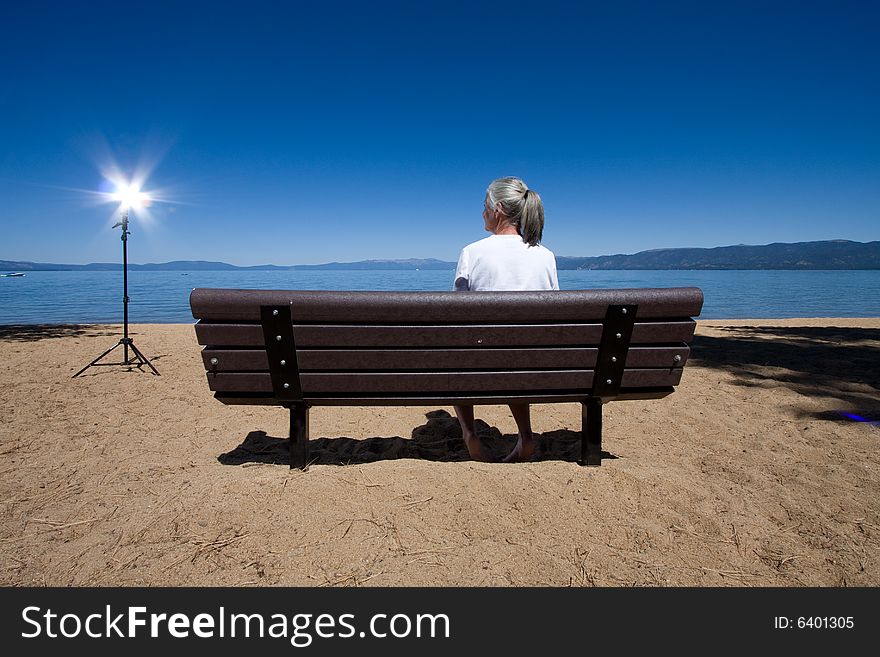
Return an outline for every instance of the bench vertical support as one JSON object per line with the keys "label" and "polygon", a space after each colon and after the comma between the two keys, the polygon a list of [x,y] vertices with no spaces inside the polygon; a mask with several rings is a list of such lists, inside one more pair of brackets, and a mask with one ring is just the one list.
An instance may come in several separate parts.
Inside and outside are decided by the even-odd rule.
{"label": "bench vertical support", "polygon": [[592,466],[601,466],[602,415],[602,399],[594,397],[590,397],[582,403],[582,426],[581,465]]}
{"label": "bench vertical support", "polygon": [[601,336],[591,395],[609,401],[618,395],[622,384],[628,352],[634,327],[635,317],[638,310],[638,304],[608,305]]}
{"label": "bench vertical support", "polygon": [[582,402],[582,444],[580,465],[601,466],[602,419],[602,403],[618,397],[623,381],[626,362],[634,328],[635,318],[638,311],[638,304],[610,304],[606,311],[593,379],[591,397]]}
{"label": "bench vertical support", "polygon": [[303,396],[300,379],[296,347],[292,324],[290,305],[281,305],[277,306],[261,305],[261,322],[274,396],[281,402],[302,402]]}
{"label": "bench vertical support", "polygon": [[300,379],[295,340],[292,325],[292,315],[290,305],[260,305],[261,321],[273,390],[275,398],[290,410],[289,446],[290,452],[290,468],[306,469],[308,457],[308,405],[304,401]]}
{"label": "bench vertical support", "polygon": [[308,442],[309,438],[308,407],[305,403],[297,403],[290,406],[290,426],[289,433],[290,467],[292,469],[296,468],[305,469],[308,461]]}

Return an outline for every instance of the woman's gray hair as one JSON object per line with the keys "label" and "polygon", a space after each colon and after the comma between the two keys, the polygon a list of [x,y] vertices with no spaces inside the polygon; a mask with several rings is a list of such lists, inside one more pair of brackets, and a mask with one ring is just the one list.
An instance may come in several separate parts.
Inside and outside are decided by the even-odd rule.
{"label": "woman's gray hair", "polygon": [[521,179],[514,177],[504,177],[492,181],[487,189],[487,199],[492,209],[500,202],[502,210],[512,225],[516,226],[518,232],[525,243],[534,246],[541,241],[544,224],[544,210],[541,198],[534,190],[530,190]]}

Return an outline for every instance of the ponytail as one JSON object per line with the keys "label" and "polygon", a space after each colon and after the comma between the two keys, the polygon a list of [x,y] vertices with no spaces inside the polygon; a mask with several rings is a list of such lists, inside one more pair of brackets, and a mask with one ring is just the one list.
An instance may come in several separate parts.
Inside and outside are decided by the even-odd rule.
{"label": "ponytail", "polygon": [[524,242],[531,246],[535,246],[541,241],[544,224],[544,213],[543,204],[539,195],[532,190],[527,190],[524,196],[519,220],[518,231]]}

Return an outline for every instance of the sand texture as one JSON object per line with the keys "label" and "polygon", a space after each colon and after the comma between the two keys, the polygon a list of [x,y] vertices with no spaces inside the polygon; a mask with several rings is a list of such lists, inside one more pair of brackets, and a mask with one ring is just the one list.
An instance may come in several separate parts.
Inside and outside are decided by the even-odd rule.
{"label": "sand texture", "polygon": [[[0,327],[0,449],[1,461],[0,579],[4,585],[232,585],[381,586],[392,585],[593,586],[880,586],[880,424],[850,420],[842,412],[880,420],[880,319],[701,321],[680,387],[663,400],[613,403],[605,407],[602,467],[579,467],[579,404],[533,406],[533,427],[539,433],[537,460],[524,464],[487,464],[468,461],[451,407],[317,407],[310,412],[312,465],[304,472],[286,466],[287,412],[280,408],[223,406],[208,389],[192,325],[139,325],[132,328],[135,341],[161,372],[161,377],[119,366],[91,368],[79,379],[70,376],[119,339],[120,326]],[[502,456],[515,442],[515,426],[506,407],[478,407],[479,427],[492,452]]]}

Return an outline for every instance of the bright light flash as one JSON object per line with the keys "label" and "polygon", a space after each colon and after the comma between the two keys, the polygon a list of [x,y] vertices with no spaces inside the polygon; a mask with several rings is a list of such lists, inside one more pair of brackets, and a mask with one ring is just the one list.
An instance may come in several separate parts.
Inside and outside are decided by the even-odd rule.
{"label": "bright light flash", "polygon": [[139,186],[133,183],[120,183],[116,185],[116,190],[112,195],[113,200],[120,202],[122,208],[141,209],[149,205],[150,198],[148,194],[140,190]]}

